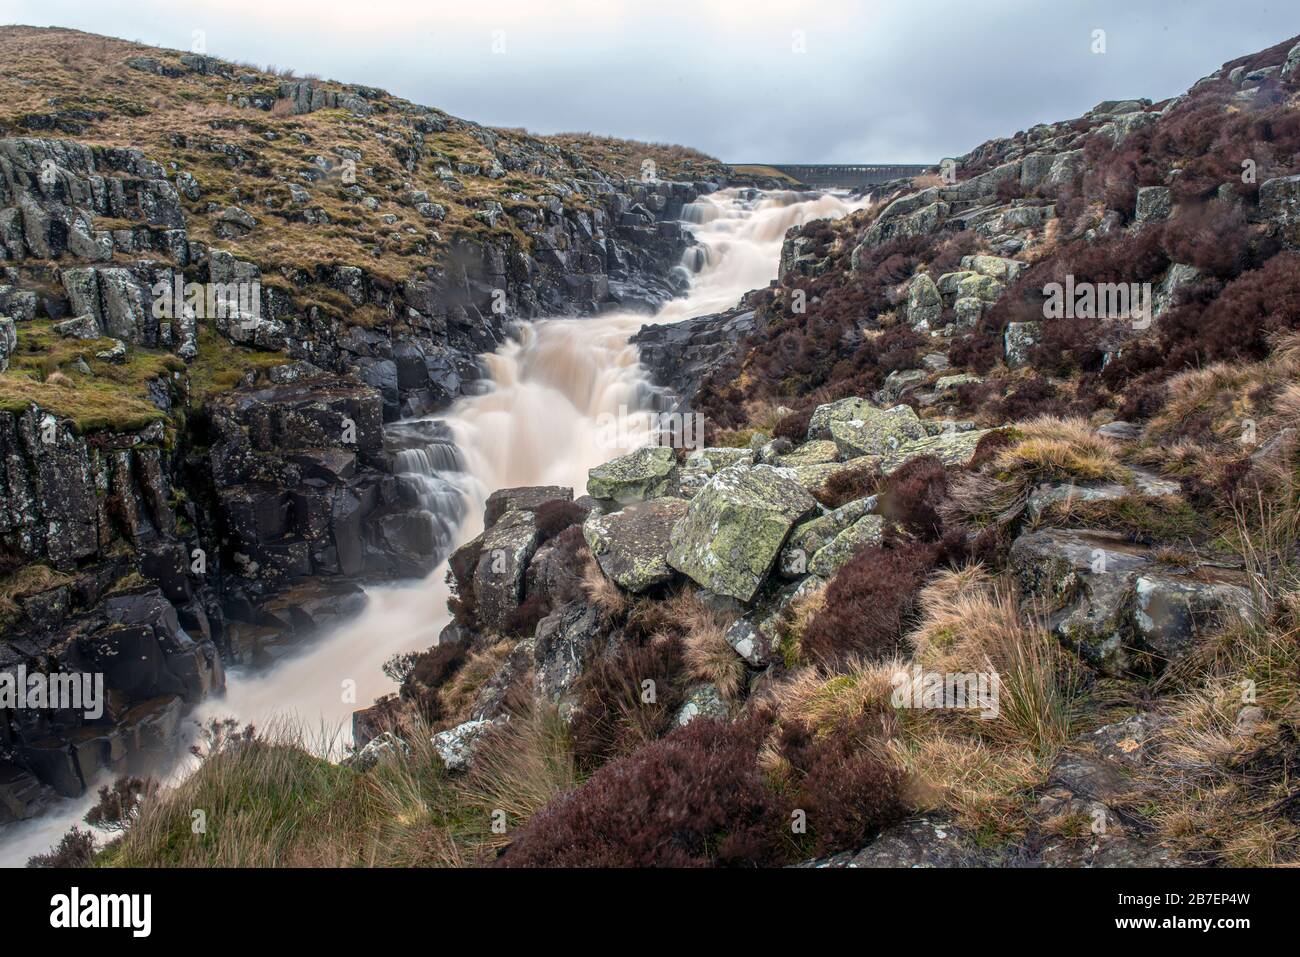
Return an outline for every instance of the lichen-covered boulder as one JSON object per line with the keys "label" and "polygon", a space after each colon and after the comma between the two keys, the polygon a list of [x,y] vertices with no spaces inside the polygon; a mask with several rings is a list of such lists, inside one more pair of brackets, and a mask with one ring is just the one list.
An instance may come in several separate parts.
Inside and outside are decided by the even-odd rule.
{"label": "lichen-covered boulder", "polygon": [[755,452],[749,448],[709,447],[692,451],[687,457],[686,467],[698,469],[703,467],[709,475],[733,465],[752,465],[755,461]]}
{"label": "lichen-covered boulder", "polygon": [[493,628],[502,629],[522,601],[527,568],[539,542],[539,535],[533,511],[513,510],[503,514],[492,527],[483,534],[473,577],[473,585],[480,615],[484,623]]}
{"label": "lichen-covered boulder", "polygon": [[1277,226],[1284,242],[1289,246],[1295,247],[1300,246],[1300,174],[1286,177],[1270,179],[1260,185],[1259,194],[1259,210],[1263,218]]}
{"label": "lichen-covered boulder", "polygon": [[583,534],[602,571],[622,588],[638,593],[670,580],[675,573],[666,560],[672,530],[677,521],[684,516],[689,506],[685,499],[666,497],[630,505],[621,510],[605,514],[591,513],[583,525]]}
{"label": "lichen-covered boulder", "polygon": [[972,255],[963,258],[961,265],[963,269],[973,271],[984,276],[990,277],[1000,282],[1007,283],[1013,282],[1027,266],[1026,262],[1003,257],[988,255]]}
{"label": "lichen-covered boulder", "polygon": [[906,309],[907,322],[915,331],[927,331],[938,323],[943,307],[943,302],[935,282],[925,272],[914,276],[909,285]]}
{"label": "lichen-covered boulder", "polygon": [[675,715],[674,721],[677,726],[684,726],[699,718],[725,718],[729,710],[714,684],[702,683],[693,686],[686,692],[686,700]]}
{"label": "lichen-covered boulder", "polygon": [[816,576],[829,579],[861,549],[878,545],[882,542],[884,523],[883,517],[876,515],[865,515],[838,534],[814,555],[809,566],[810,573]]}
{"label": "lichen-covered boulder", "polygon": [[1028,362],[1030,349],[1038,342],[1040,337],[1041,323],[1037,321],[1009,322],[1004,333],[1004,357],[1007,366],[1013,368],[1022,366]]}
{"label": "lichen-covered boulder", "polygon": [[593,606],[579,602],[572,602],[556,609],[538,623],[532,640],[534,691],[536,696],[559,706],[561,714],[566,717],[573,711],[570,690],[582,671],[593,647],[604,632],[600,612]]}
{"label": "lichen-covered boulder", "polygon": [[1159,186],[1140,187],[1137,191],[1135,214],[1135,222],[1140,223],[1164,220],[1170,216],[1172,209],[1172,191],[1169,187]]}
{"label": "lichen-covered boulder", "polygon": [[449,772],[459,772],[467,770],[473,764],[474,750],[482,735],[505,718],[499,718],[494,720],[472,720],[432,736],[431,741],[435,751],[442,760]]}
{"label": "lichen-covered boulder", "polygon": [[816,440],[808,442],[776,457],[775,464],[781,467],[793,468],[805,465],[816,465],[837,462],[839,455],[839,449],[832,440]]}
{"label": "lichen-covered boulder", "polygon": [[831,420],[830,426],[831,435],[842,455],[846,458],[868,455],[881,455],[895,451],[910,441],[925,438],[925,428],[912,408],[903,404],[885,410],[863,404],[853,418]]}
{"label": "lichen-covered boulder", "polygon": [[865,399],[858,397],[848,397],[817,406],[810,417],[807,435],[809,441],[830,439],[830,425],[833,420],[853,419],[859,417],[859,409],[870,404]]}
{"label": "lichen-covered boulder", "polygon": [[992,430],[970,430],[945,432],[908,442],[895,451],[882,456],[879,464],[883,474],[891,474],[911,459],[923,456],[935,456],[947,467],[964,467],[970,464],[981,439]]}
{"label": "lichen-covered boulder", "polygon": [[511,488],[499,489],[491,493],[486,500],[484,512],[484,528],[491,528],[504,513],[511,511],[535,511],[544,504],[557,501],[573,501],[573,490],[567,487],[553,486],[527,486]]}
{"label": "lichen-covered boulder", "polygon": [[17,337],[14,320],[7,317],[0,317],[0,372],[6,371],[8,367],[10,358],[17,346]]}
{"label": "lichen-covered boulder", "polygon": [[799,484],[809,490],[817,488],[833,477],[843,472],[864,469],[873,469],[878,465],[879,456],[857,456],[841,462],[832,462],[816,464],[798,465],[788,467]]}
{"label": "lichen-covered boulder", "polygon": [[876,505],[875,495],[867,498],[852,501],[834,510],[802,522],[793,529],[785,546],[780,553],[779,572],[786,577],[795,578],[807,575],[812,558],[838,535],[871,511]]}
{"label": "lichen-covered boulder", "polygon": [[972,298],[985,302],[996,302],[1004,290],[1003,284],[989,275],[976,273],[961,280],[958,285],[958,298]]}
{"label": "lichen-covered boulder", "polygon": [[747,602],[751,600],[772,567],[793,525],[817,509],[817,503],[787,471],[763,465],[747,469],[732,467],[718,472],[691,500],[686,514],[673,529],[667,563],[709,590]]}
{"label": "lichen-covered boulder", "polygon": [[587,491],[593,498],[622,505],[677,494],[677,468],[675,450],[665,446],[647,446],[593,468],[588,473]]}
{"label": "lichen-covered boulder", "polygon": [[972,329],[977,326],[988,304],[980,299],[969,296],[963,296],[956,299],[953,306],[955,325],[962,329]]}

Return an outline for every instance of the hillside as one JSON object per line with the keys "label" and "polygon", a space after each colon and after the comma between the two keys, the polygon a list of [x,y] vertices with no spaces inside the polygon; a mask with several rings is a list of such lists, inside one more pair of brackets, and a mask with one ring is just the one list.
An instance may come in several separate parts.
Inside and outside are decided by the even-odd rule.
{"label": "hillside", "polygon": [[[1290,866],[1300,859],[1300,822],[1293,779],[1300,738],[1300,501],[1295,488],[1300,362],[1300,45],[1295,38],[1226,64],[1174,101],[1108,101],[1081,117],[984,143],[956,161],[950,176],[897,185],[868,210],[787,234],[778,282],[723,314],[640,331],[643,358],[686,407],[707,412],[713,445],[697,450],[646,447],[591,470],[585,497],[552,487],[498,490],[488,501],[483,533],[450,557],[453,620],[433,649],[389,663],[402,691],[356,714],[357,753],[340,768],[307,757],[296,739],[217,736],[205,765],[175,794],[131,806],[133,826],[100,860],[120,864],[324,863],[531,866]],[[254,808],[227,807],[219,842],[186,842],[187,811],[245,791],[255,781],[267,797]],[[314,800],[290,810],[268,846],[264,820],[305,780]]]}

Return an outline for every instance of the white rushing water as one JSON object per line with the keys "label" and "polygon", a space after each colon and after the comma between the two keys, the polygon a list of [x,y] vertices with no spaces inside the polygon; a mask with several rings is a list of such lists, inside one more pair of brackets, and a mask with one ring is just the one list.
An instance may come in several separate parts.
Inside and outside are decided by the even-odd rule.
{"label": "white rushing water", "polygon": [[[835,196],[724,190],[687,205],[683,215],[699,245],[687,251],[683,265],[693,273],[688,296],[668,302],[656,315],[612,313],[596,317],[546,320],[518,326],[516,339],[485,359],[491,375],[491,390],[458,401],[443,415],[403,425],[411,430],[449,431],[456,449],[435,440],[399,454],[399,464],[419,490],[420,502],[446,528],[454,547],[480,532],[484,500],[495,489],[534,485],[572,486],[582,495],[589,469],[650,440],[653,389],[628,338],[647,323],[671,323],[728,309],[747,291],[766,286],[777,274],[781,242],[787,229],[816,219],[842,216],[868,204]],[[430,648],[449,619],[444,561],[427,579],[367,589],[368,604],[359,616],[312,642],[306,651],[261,672],[230,671],[226,696],[206,701],[193,715],[197,721],[229,716],[264,727],[288,717],[345,745],[350,739],[352,712],[397,689],[381,668],[392,655]],[[85,811],[81,801],[0,837],[0,865],[15,865],[58,839]],[[465,521],[448,526],[448,517],[460,513]]]}

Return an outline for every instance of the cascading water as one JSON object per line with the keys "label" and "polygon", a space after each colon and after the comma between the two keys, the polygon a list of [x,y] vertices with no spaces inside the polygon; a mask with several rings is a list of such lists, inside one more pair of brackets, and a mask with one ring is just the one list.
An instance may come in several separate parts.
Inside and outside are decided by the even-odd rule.
{"label": "cascading water", "polygon": [[[484,393],[460,399],[444,416],[400,422],[388,427],[388,440],[399,448],[395,459],[404,483],[428,516],[433,537],[448,551],[480,532],[484,500],[494,489],[530,485],[573,486],[581,495],[590,468],[652,440],[655,390],[639,363],[638,349],[627,341],[643,324],[675,322],[728,309],[747,291],[765,286],[776,275],[782,238],[789,228],[815,219],[842,216],[870,202],[823,195],[728,189],[686,205],[682,214],[699,243],[686,252],[681,268],[693,273],[688,296],[668,302],[652,319],[643,314],[613,313],[597,317],[547,320],[519,326],[514,340],[486,359],[492,385]],[[226,696],[206,702],[193,716],[199,721],[229,716],[261,726],[290,717],[338,742],[339,749],[350,740],[350,713],[395,688],[381,668],[392,655],[430,648],[449,619],[444,562],[425,580],[367,589],[368,605],[358,617],[316,640],[306,651],[262,672],[230,671]],[[17,864],[56,841],[85,811],[85,800],[49,815],[0,842],[0,864]]]}

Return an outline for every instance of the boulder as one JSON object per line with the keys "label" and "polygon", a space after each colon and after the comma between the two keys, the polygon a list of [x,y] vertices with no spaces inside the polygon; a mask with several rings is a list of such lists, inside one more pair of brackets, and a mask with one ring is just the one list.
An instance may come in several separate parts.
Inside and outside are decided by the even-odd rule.
{"label": "boulder", "polygon": [[480,719],[468,721],[446,731],[433,735],[431,740],[434,748],[449,772],[455,773],[465,771],[472,765],[475,747],[485,733],[505,718],[500,718],[493,720]]}
{"label": "boulder", "polygon": [[[957,287],[957,298],[971,298],[988,303],[996,302],[1002,294],[1005,288],[1003,283],[989,275],[974,273],[960,280]],[[979,257],[983,259],[992,259],[996,257]]]}
{"label": "boulder", "polygon": [[1300,80],[1300,43],[1298,43],[1290,49],[1279,74],[1281,79],[1288,82],[1296,80]]}
{"label": "boulder", "polygon": [[1008,323],[1004,333],[1004,357],[1007,366],[1013,368],[1025,365],[1029,360],[1030,349],[1040,340],[1041,323],[1036,321]]}
{"label": "boulder", "polygon": [[593,606],[578,601],[558,608],[539,622],[532,641],[533,659],[534,691],[539,698],[560,706],[563,715],[571,711],[571,703],[568,699],[570,689],[581,673],[591,649],[604,632],[600,612]]}
{"label": "boulder", "polygon": [[1155,186],[1138,188],[1135,212],[1135,222],[1140,223],[1164,220],[1168,218],[1172,211],[1172,192],[1169,187]]}
{"label": "boulder", "polygon": [[349,759],[343,762],[359,772],[366,772],[385,760],[395,760],[399,754],[408,758],[412,752],[410,746],[398,736],[386,730],[368,742]]}
{"label": "boulder", "polygon": [[792,468],[805,465],[814,465],[832,463],[838,460],[839,454],[838,448],[832,440],[815,440],[806,443],[776,457],[774,464],[780,467]]}
{"label": "boulder", "polygon": [[1267,180],[1259,187],[1259,208],[1261,216],[1268,222],[1276,225],[1284,242],[1292,248],[1300,247],[1300,174],[1286,177]]}
{"label": "boulder", "polygon": [[661,498],[632,504],[619,511],[603,514],[592,512],[583,525],[583,533],[592,553],[603,572],[622,588],[638,593],[671,580],[675,573],[666,560],[672,529],[688,510],[688,501],[677,498]]}
{"label": "boulder", "polygon": [[14,319],[7,317],[0,317],[0,373],[8,369],[10,359],[17,346],[17,336]]}
{"label": "boulder", "polygon": [[691,500],[686,514],[673,529],[667,563],[709,590],[747,602],[751,600],[772,567],[793,525],[818,508],[816,501],[801,487],[788,471],[765,466],[748,469],[733,467],[718,472]]}
{"label": "boulder", "polygon": [[710,447],[692,451],[686,458],[686,468],[703,469],[708,475],[734,465],[752,465],[755,461],[755,452],[750,449],[723,447]]}
{"label": "boulder", "polygon": [[982,300],[969,296],[963,296],[956,299],[953,305],[954,317],[954,324],[960,329],[972,329],[976,328],[985,311],[988,304]]}
{"label": "boulder", "polygon": [[943,302],[935,282],[925,272],[914,276],[909,285],[906,307],[906,318],[909,325],[917,332],[927,331],[937,325],[943,309]]}
{"label": "boulder", "polygon": [[1002,283],[1008,284],[1014,281],[1027,266],[1025,262],[998,256],[984,255],[972,255],[963,257],[961,264],[962,270],[969,270]]}
{"label": "boulder", "polygon": [[883,539],[884,519],[877,515],[866,515],[839,533],[828,543],[815,553],[809,566],[809,573],[819,577],[829,579],[861,549],[879,545]]}
{"label": "boulder", "polygon": [[532,511],[508,511],[482,535],[481,546],[473,577],[474,590],[481,618],[487,626],[499,630],[504,629],[510,616],[518,607],[523,598],[527,568],[540,538]]}
{"label": "boulder", "polygon": [[891,474],[911,459],[923,456],[935,456],[947,467],[965,467],[971,463],[980,440],[992,430],[974,430],[958,431],[954,430],[932,435],[906,443],[897,450],[881,457],[878,464],[885,475]]}
{"label": "boulder", "polygon": [[876,499],[872,497],[852,501],[823,515],[802,522],[793,529],[785,546],[780,553],[779,572],[786,577],[795,578],[807,575],[812,558],[842,532],[864,517],[875,507]]}
{"label": "boulder", "polygon": [[926,431],[912,407],[900,405],[884,410],[863,403],[853,418],[835,419],[830,422],[831,436],[843,457],[848,458],[866,455],[882,455],[896,450],[909,441],[926,437]]}
{"label": "boulder", "polygon": [[909,369],[905,370],[895,370],[889,373],[881,387],[873,397],[878,405],[885,406],[898,401],[903,395],[920,387],[928,379],[928,373],[922,369]]}
{"label": "boulder", "polygon": [[1152,674],[1188,652],[1196,638],[1236,616],[1252,617],[1255,613],[1249,590],[1228,570],[1203,567],[1190,571],[1162,567],[1147,550],[1131,544],[1123,535],[1107,532],[1051,528],[1022,534],[1011,547],[1010,569],[1024,592],[1041,598],[1050,609],[1049,625],[1054,632],[1093,666],[1111,675]]}
{"label": "boulder", "polygon": [[484,527],[489,530],[507,511],[534,511],[541,505],[554,501],[573,501],[573,492],[571,488],[556,486],[535,486],[502,489],[492,492],[487,498],[484,511]]}
{"label": "boulder", "polygon": [[857,851],[850,850],[799,865],[808,868],[966,868],[991,867],[1003,865],[1004,853],[989,848],[979,836],[936,817],[926,816],[896,824],[886,828],[869,844]]}
{"label": "boulder", "polygon": [[871,404],[861,397],[847,397],[833,402],[817,406],[810,417],[806,438],[810,441],[817,440],[830,440],[830,424],[832,420],[857,418],[859,407]]}
{"label": "boulder", "polygon": [[94,340],[100,338],[102,334],[98,321],[93,314],[86,314],[58,322],[53,325],[54,331],[65,337],[83,340]]}
{"label": "boulder", "polygon": [[727,717],[728,709],[715,685],[708,683],[701,683],[693,686],[687,690],[684,702],[674,717],[674,723],[678,726],[684,726],[699,718],[713,719]]}
{"label": "boulder", "polygon": [[1135,605],[1133,611],[1135,630],[1142,644],[1164,660],[1171,661],[1183,656],[1188,651],[1195,636],[1222,625],[1235,616],[1248,621],[1255,615],[1250,591],[1241,585],[1208,582],[1154,572],[1139,576],[1134,583]]}
{"label": "boulder", "polygon": [[647,446],[593,468],[588,473],[587,491],[594,499],[623,505],[676,494],[678,489],[678,471],[675,452],[672,448],[661,446]]}

